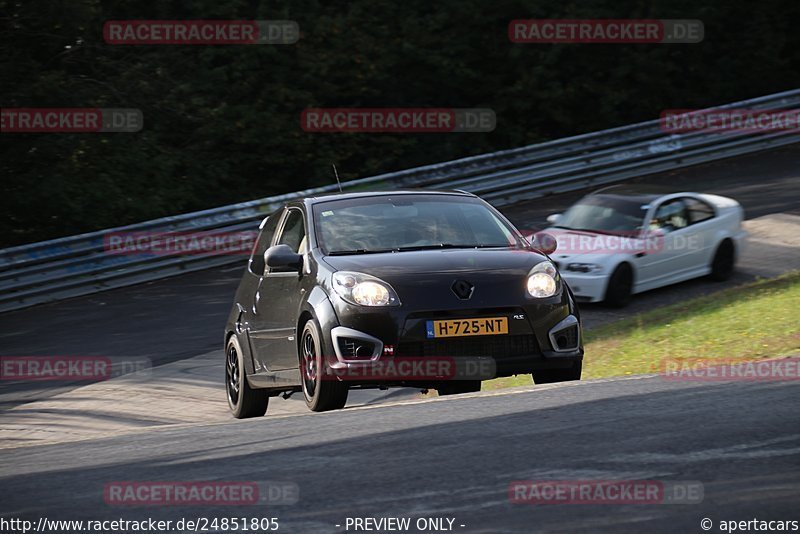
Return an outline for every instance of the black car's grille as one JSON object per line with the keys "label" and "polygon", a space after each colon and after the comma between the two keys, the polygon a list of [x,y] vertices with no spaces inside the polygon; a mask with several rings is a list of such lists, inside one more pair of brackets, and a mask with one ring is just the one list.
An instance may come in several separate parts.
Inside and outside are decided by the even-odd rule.
{"label": "black car's grille", "polygon": [[436,339],[424,341],[400,341],[395,355],[407,357],[423,357],[430,356],[453,357],[491,357],[497,360],[513,357],[538,355],[540,353],[538,344],[534,335],[516,335],[512,336],[489,336],[454,338]]}

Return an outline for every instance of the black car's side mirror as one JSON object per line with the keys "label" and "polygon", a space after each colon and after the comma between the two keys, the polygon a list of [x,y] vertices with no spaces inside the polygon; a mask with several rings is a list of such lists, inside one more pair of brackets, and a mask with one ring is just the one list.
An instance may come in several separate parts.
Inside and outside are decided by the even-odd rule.
{"label": "black car's side mirror", "polygon": [[533,234],[529,240],[532,246],[548,255],[553,254],[557,249],[558,243],[556,238],[550,234],[541,232],[541,233]]}
{"label": "black car's side mirror", "polygon": [[291,247],[285,244],[281,244],[270,247],[264,253],[265,266],[273,268],[289,268],[299,270],[303,264],[303,256],[294,252]]}

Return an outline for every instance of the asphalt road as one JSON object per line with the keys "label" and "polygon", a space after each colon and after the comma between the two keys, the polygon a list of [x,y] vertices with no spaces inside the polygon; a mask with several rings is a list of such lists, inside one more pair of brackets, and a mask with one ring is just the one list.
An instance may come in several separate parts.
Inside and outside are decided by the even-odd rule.
{"label": "asphalt road", "polygon": [[[0,355],[62,355],[107,356],[113,359],[146,358],[158,365],[190,357],[219,348],[222,342],[222,331],[243,267],[235,266],[201,272],[7,313],[0,314]],[[800,145],[793,145],[779,150],[760,153],[640,179],[642,183],[663,185],[678,190],[696,190],[732,196],[741,202],[749,219],[778,212],[800,214]],[[726,284],[710,284],[704,280],[696,280],[637,296],[626,310],[611,310],[598,305],[581,305],[584,321],[588,327],[675,301],[733,286],[763,274],[757,269],[738,273]],[[503,210],[519,228],[543,228],[547,214],[562,211],[586,192],[577,192],[524,201]],[[69,384],[56,387],[48,383],[0,384],[0,410],[28,401],[47,397],[75,386]]]}
{"label": "asphalt road", "polygon": [[[800,417],[796,406],[800,393],[798,381],[719,383],[678,382],[656,377],[635,378],[543,386],[313,414],[181,426],[71,444],[20,448],[3,452],[0,473],[2,504],[0,515],[37,521],[40,517],[63,520],[218,518],[227,517],[278,517],[281,533],[344,532],[347,517],[452,517],[455,533],[547,532],[701,532],[700,520],[710,518],[717,533],[720,520],[800,520]],[[574,480],[606,480],[699,481],[704,487],[703,501],[696,504],[531,505],[509,503],[508,490],[511,481]],[[281,481],[300,490],[296,504],[239,506],[122,506],[104,501],[104,485],[124,481]]]}

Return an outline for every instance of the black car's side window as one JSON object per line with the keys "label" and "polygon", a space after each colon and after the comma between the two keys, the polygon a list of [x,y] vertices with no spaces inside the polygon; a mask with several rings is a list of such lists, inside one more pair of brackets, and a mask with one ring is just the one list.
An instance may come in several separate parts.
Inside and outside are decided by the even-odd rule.
{"label": "black car's side window", "polygon": [[[288,245],[295,253],[304,254],[306,251],[307,241],[303,213],[297,209],[290,209],[286,214],[279,238],[275,245],[281,244]],[[295,272],[297,269],[289,268],[271,268],[270,272]]]}
{"label": "black car's side window", "polygon": [[686,197],[683,200],[687,207],[687,211],[690,224],[694,224],[713,218],[715,215],[715,211],[713,207],[705,202],[697,199]]}
{"label": "black car's side window", "polygon": [[689,224],[686,207],[681,199],[673,199],[665,202],[658,207],[650,223],[650,230],[660,230],[664,232],[669,232],[685,228]]}
{"label": "black car's side window", "polygon": [[277,244],[286,244],[296,253],[305,253],[305,226],[303,220],[303,213],[297,209],[293,209],[288,212],[279,240]]}
{"label": "black car's side window", "polygon": [[264,257],[264,253],[270,245],[280,217],[280,211],[269,216],[263,228],[259,233],[248,264],[248,268],[254,275],[263,276],[265,268]]}

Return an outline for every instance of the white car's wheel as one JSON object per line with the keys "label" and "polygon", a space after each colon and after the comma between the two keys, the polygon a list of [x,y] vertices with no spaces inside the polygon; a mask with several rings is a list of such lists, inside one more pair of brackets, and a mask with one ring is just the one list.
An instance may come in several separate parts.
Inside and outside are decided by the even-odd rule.
{"label": "white car's wheel", "polygon": [[604,301],[607,305],[615,307],[624,307],[629,303],[631,298],[633,285],[633,272],[631,267],[626,263],[621,263],[614,271],[609,280],[604,299]]}
{"label": "white car's wheel", "polygon": [[724,281],[729,279],[733,273],[735,261],[735,251],[733,243],[730,240],[726,239],[721,242],[716,251],[711,266],[711,272],[710,276],[713,280],[720,281]]}

